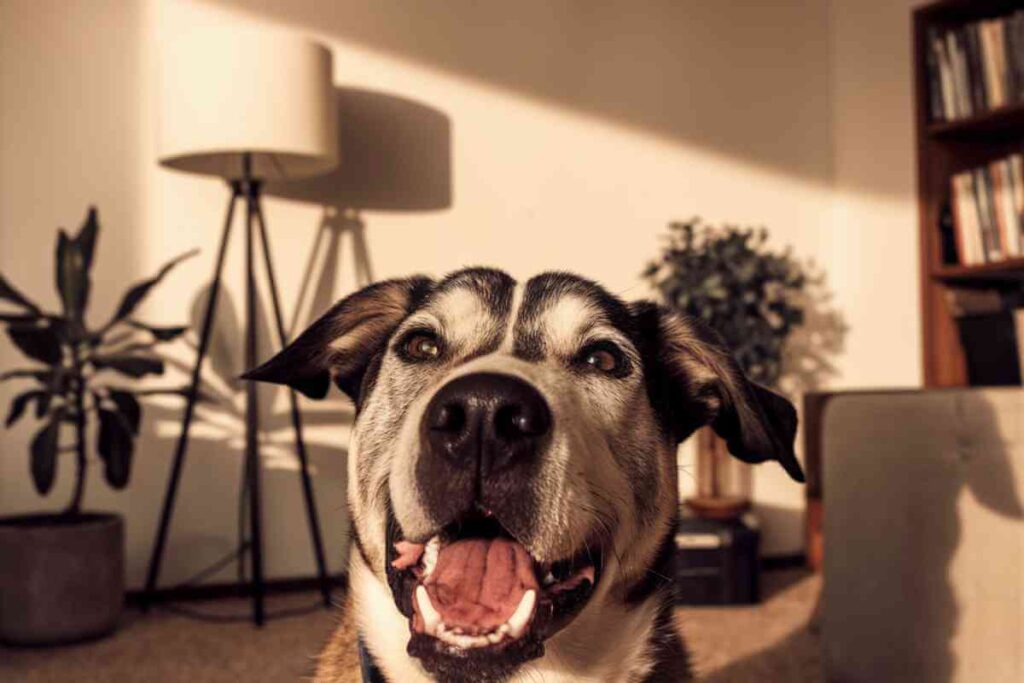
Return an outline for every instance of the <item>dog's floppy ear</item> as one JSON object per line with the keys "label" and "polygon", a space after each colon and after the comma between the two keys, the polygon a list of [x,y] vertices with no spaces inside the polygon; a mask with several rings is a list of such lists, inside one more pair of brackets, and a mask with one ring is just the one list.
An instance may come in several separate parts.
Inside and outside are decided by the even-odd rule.
{"label": "dog's floppy ear", "polygon": [[324,398],[332,380],[353,400],[357,400],[363,376],[372,359],[378,354],[394,330],[420,300],[429,292],[432,281],[424,276],[378,282],[354,293],[335,305],[278,354],[260,366],[243,375],[244,379],[288,385],[311,398]]}
{"label": "dog's floppy ear", "polygon": [[681,441],[699,427],[708,424],[726,441],[730,453],[742,460],[753,463],[776,459],[794,480],[804,482],[804,475],[794,453],[797,424],[797,411],[786,398],[748,379],[715,332],[698,322],[669,309],[647,302],[641,302],[633,305],[633,312],[655,367],[653,400],[659,403],[676,436]]}

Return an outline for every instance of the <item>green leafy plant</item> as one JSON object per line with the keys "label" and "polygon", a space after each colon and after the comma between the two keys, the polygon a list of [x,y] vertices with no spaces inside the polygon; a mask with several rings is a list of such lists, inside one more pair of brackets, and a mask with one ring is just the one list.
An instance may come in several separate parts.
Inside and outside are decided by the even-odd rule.
{"label": "green leafy plant", "polygon": [[[86,476],[88,430],[91,423],[98,423],[95,449],[104,466],[104,476],[111,486],[122,490],[130,479],[135,439],[139,431],[142,412],[139,396],[162,393],[185,394],[185,389],[141,389],[109,382],[118,376],[135,379],[164,373],[164,362],[153,352],[157,346],[182,336],[186,327],[155,327],[134,318],[137,307],[174,266],[197,252],[185,253],[163,266],[155,276],[132,285],[123,296],[113,315],[99,327],[91,327],[86,320],[94,252],[99,230],[96,208],[91,208],[78,234],[71,238],[61,228],[55,249],[55,282],[61,305],[60,313],[45,312],[0,275],[0,299],[16,307],[16,312],[0,312],[0,318],[12,343],[36,365],[0,373],[0,381],[21,378],[34,381],[34,387],[14,396],[4,425],[11,427],[32,407],[36,418],[43,422],[30,443],[31,476],[38,493],[46,495],[53,486],[60,453],[71,451],[76,455],[76,478],[72,498],[64,513],[74,515],[80,514]],[[63,426],[69,426],[74,436],[72,444],[62,444]]]}
{"label": "green leafy plant", "polygon": [[791,332],[805,320],[800,295],[807,280],[804,270],[788,251],[776,253],[766,249],[767,231],[733,227],[713,228],[693,219],[670,224],[668,243],[659,258],[649,263],[642,275],[657,291],[665,304],[702,321],[719,333],[749,377],[767,386],[776,386],[781,374],[784,345]]}

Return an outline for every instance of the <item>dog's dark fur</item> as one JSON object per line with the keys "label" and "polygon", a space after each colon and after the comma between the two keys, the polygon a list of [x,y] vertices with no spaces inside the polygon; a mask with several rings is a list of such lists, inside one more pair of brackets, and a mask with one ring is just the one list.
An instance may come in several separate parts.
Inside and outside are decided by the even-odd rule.
{"label": "dog's dark fur", "polygon": [[[350,453],[349,500],[356,548],[349,571],[359,623],[369,650],[390,680],[503,681],[551,680],[674,681],[686,679],[686,657],[672,622],[667,586],[678,502],[675,455],[677,445],[701,425],[711,425],[727,442],[731,454],[747,462],[778,461],[794,479],[803,480],[793,452],[797,413],[786,399],[749,381],[712,333],[672,311],[648,302],[626,304],[593,282],[565,273],[547,273],[520,284],[501,271],[477,268],[459,271],[439,281],[421,277],[377,283],[344,299],[277,356],[247,377],[287,384],[311,397],[324,397],[332,380],[355,401],[358,414]],[[484,505],[538,563],[561,561],[597,541],[607,565],[583,603],[543,632],[501,650],[443,647],[426,634],[411,638],[401,592],[388,590],[401,584],[391,566],[395,537],[423,543],[468,507]],[[529,452],[531,465],[483,482],[432,458],[420,427],[432,397],[456,379],[482,374],[508,376],[535,389],[551,407],[552,435]],[[403,343],[414,334],[430,334],[442,350],[428,363],[406,357]],[[607,349],[616,363],[604,372],[589,365],[593,349]],[[340,674],[324,659],[317,680],[334,681]]]}

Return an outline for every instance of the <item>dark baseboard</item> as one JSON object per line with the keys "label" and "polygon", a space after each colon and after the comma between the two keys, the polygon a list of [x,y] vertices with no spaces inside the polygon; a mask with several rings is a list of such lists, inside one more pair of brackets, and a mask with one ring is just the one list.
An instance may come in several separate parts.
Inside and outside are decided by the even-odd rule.
{"label": "dark baseboard", "polygon": [[794,553],[793,554],[766,556],[761,558],[761,567],[763,571],[768,571],[798,569],[803,569],[808,568],[807,556],[803,553]]}
{"label": "dark baseboard", "polygon": [[[251,594],[249,584],[231,583],[212,583],[194,586],[185,586],[157,589],[153,597],[155,605],[164,602],[197,601],[227,598],[247,597]],[[320,584],[319,579],[315,577],[292,578],[267,580],[264,584],[266,596],[319,590]],[[141,606],[144,602],[144,591],[140,589],[126,591],[126,606]],[[337,574],[330,577],[332,589],[340,594],[347,590],[347,574]]]}

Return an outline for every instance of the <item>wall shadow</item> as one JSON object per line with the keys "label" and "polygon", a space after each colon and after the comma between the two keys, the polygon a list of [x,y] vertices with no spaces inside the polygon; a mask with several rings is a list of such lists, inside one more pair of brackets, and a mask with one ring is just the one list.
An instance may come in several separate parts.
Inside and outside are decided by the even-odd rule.
{"label": "wall shadow", "polygon": [[337,208],[338,210],[423,211],[448,208],[452,204],[451,123],[444,113],[423,103],[389,93],[349,87],[335,87],[338,121],[339,165],[329,173],[299,180],[268,182],[265,188],[265,195]]}
{"label": "wall shadow", "polygon": [[[237,530],[234,541],[249,537],[245,467],[245,427],[246,383],[238,378],[244,370],[244,326],[229,290],[221,287],[208,350],[200,378],[201,399],[195,410],[168,549],[160,586],[176,585],[182,577],[199,571],[232,551],[235,543],[226,541],[223,531],[176,523],[183,506],[233,498],[238,501]],[[280,386],[260,384],[258,390],[260,425],[260,455],[264,502],[264,539],[270,555],[279,551],[273,538],[307,534],[300,490],[299,465],[286,390]],[[344,490],[346,450],[317,428],[351,425],[352,412],[344,403],[339,410],[303,410],[304,437],[316,496],[317,480],[323,476],[340,481]],[[179,439],[184,404],[179,398],[146,400],[146,442],[167,455],[167,465]],[[171,374],[187,384],[195,360],[196,340],[211,288],[205,285],[192,296],[188,326],[192,332],[183,344],[159,353]],[[257,297],[256,325],[258,357],[267,358],[278,347],[264,303]],[[202,579],[206,581],[245,580],[240,560]],[[279,528],[285,521],[273,511],[287,509],[302,523],[291,530]],[[324,521],[324,514],[335,514],[337,505],[325,508],[322,489],[317,503],[324,528],[335,526]],[[162,499],[166,478],[146,488],[159,490]],[[236,521],[217,519],[215,523],[229,527]]]}
{"label": "wall shadow", "polygon": [[[1023,559],[1016,543],[1024,520],[1024,504],[1017,486],[1023,475],[1012,464],[1024,447],[1012,418],[995,411],[987,396],[969,391],[886,393],[836,399],[828,405],[831,412],[843,404],[842,417],[826,422],[825,550],[824,637],[829,680],[852,681],[900,680],[939,683],[956,680],[1006,680],[1019,632],[998,626],[1001,600],[1006,601],[1006,577]],[[970,622],[977,630],[963,630],[964,610],[970,608]],[[1010,527],[996,523],[998,518],[1011,521]],[[856,445],[827,446],[845,441]],[[970,553],[961,549],[968,542]]]}
{"label": "wall shadow", "polygon": [[820,683],[825,679],[819,677],[821,670],[821,663],[817,653],[820,646],[819,637],[813,625],[809,624],[807,626],[794,630],[779,643],[756,654],[725,666],[697,679],[703,683]]}
{"label": "wall shadow", "polygon": [[783,349],[782,370],[779,383],[784,392],[791,396],[797,396],[826,387],[839,373],[834,363],[843,353],[849,328],[842,312],[834,303],[834,295],[828,285],[826,272],[810,259],[803,266],[807,276],[805,288],[794,300],[804,309],[804,322],[793,330]]}
{"label": "wall shadow", "polygon": [[347,242],[350,246],[356,286],[365,286],[375,280],[367,241],[364,211],[411,212],[441,210],[452,205],[452,145],[451,122],[443,112],[426,104],[393,94],[349,87],[336,87],[340,165],[330,173],[300,180],[267,183],[265,195],[321,206],[320,223],[300,281],[300,288],[288,330],[292,338],[336,301],[339,268],[344,266],[343,249]]}
{"label": "wall shadow", "polygon": [[[828,78],[828,14],[825,5],[801,0],[766,3],[706,2],[699,0],[647,3],[641,6],[624,1],[586,4],[565,1],[531,0],[514,3],[484,3],[462,0],[436,4],[382,0],[372,3],[324,3],[317,0],[216,0],[219,4],[398,57],[596,117],[621,126],[712,151],[816,183],[831,182],[830,97]],[[878,192],[892,191],[880,184]]]}
{"label": "wall shadow", "polygon": [[[226,289],[221,288],[208,353],[201,377],[201,388],[204,400],[198,404],[190,441],[211,441],[222,451],[226,445],[241,460],[244,453],[245,417],[245,382],[237,378],[245,369],[243,345],[244,329],[240,323],[232,297]],[[261,429],[264,435],[261,444],[264,468],[298,469],[293,446],[292,426],[285,388],[277,385],[258,384]],[[267,313],[262,303],[258,303],[256,320],[258,357],[267,359],[279,348],[275,334],[272,339]],[[342,410],[340,416],[324,410],[304,410],[303,426],[313,428],[324,426],[351,424],[351,410]],[[197,292],[190,307],[190,328],[199,329],[210,288],[204,287]],[[186,359],[165,357],[167,364],[183,372],[190,372],[195,358]],[[311,464],[315,467],[319,459],[315,448],[310,452]],[[307,436],[307,445],[315,446],[318,439]],[[328,455],[334,458],[336,450]]]}

